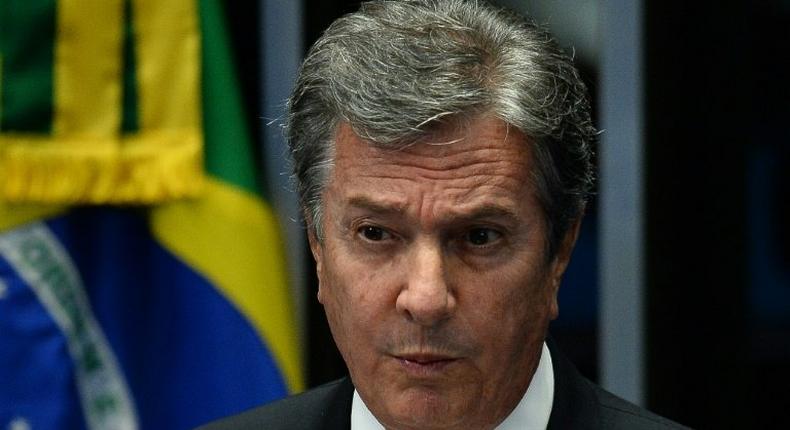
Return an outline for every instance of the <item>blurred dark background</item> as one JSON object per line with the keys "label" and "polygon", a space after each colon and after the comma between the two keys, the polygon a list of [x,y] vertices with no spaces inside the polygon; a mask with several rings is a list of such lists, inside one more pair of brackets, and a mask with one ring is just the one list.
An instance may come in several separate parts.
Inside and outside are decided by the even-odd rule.
{"label": "blurred dark background", "polygon": [[[682,423],[700,429],[751,428],[790,428],[790,396],[785,392],[790,383],[790,131],[790,73],[785,65],[790,63],[790,1],[735,2],[662,0],[642,1],[642,68],[644,137],[645,271],[645,406]],[[598,380],[597,277],[598,242],[596,201],[591,203],[581,238],[560,293],[561,316],[552,326],[552,335],[582,371],[593,380]],[[259,123],[264,116],[260,111],[262,59],[258,24],[261,2],[226,2],[226,12],[231,18],[236,56],[241,70],[251,123]],[[347,372],[332,342],[321,307],[314,298],[316,285],[312,268],[307,265],[304,307],[308,386],[315,386]],[[356,9],[358,1],[326,0],[301,1],[302,53],[336,17]],[[569,11],[569,17],[549,21],[587,29],[598,2],[557,1],[557,5]],[[576,56],[594,99],[598,93],[599,71],[596,49]],[[597,44],[599,28],[588,41],[561,37],[562,44],[581,51]],[[523,2],[528,11],[531,3],[539,10],[543,2]]]}

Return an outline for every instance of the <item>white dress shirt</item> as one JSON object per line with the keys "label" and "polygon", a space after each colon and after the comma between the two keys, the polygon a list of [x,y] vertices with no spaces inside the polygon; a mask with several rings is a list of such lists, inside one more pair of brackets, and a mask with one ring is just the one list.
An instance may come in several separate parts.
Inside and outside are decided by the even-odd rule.
{"label": "white dress shirt", "polygon": [[[554,389],[553,367],[549,351],[544,341],[538,366],[527,390],[519,403],[511,413],[495,430],[546,430],[552,408]],[[351,415],[351,430],[383,430],[384,428],[376,419],[364,403],[355,389],[353,397]]]}

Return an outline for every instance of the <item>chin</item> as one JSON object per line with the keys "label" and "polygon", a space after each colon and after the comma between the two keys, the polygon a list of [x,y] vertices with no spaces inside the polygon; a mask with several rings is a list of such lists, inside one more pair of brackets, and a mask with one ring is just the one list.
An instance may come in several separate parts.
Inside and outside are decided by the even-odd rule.
{"label": "chin", "polygon": [[470,399],[454,399],[427,387],[413,387],[400,394],[394,401],[386,403],[389,407],[386,414],[390,419],[385,423],[387,428],[399,429],[464,429],[469,428],[469,422],[465,419],[473,404]]}

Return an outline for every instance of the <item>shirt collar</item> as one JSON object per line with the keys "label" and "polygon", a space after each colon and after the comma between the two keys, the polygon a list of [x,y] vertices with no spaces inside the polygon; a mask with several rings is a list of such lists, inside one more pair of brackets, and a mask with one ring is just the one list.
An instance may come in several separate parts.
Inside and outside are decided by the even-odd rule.
{"label": "shirt collar", "polygon": [[[545,430],[548,424],[553,402],[554,392],[554,379],[552,362],[548,348],[544,341],[538,366],[527,390],[517,406],[495,430]],[[383,430],[384,428],[376,419],[364,403],[356,390],[354,390],[351,414],[351,430]]]}

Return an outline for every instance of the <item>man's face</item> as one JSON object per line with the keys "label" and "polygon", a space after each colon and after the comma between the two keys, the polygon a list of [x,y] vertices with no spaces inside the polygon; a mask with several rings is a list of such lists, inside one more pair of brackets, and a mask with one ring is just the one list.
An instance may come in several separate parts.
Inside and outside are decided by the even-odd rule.
{"label": "man's face", "polygon": [[538,362],[547,325],[557,315],[556,292],[573,240],[568,240],[556,259],[546,261],[546,226],[529,177],[534,164],[524,136],[495,118],[483,117],[458,127],[450,127],[404,150],[377,149],[355,135],[346,124],[338,127],[334,170],[324,194],[324,239],[320,244],[311,236],[311,247],[317,263],[320,301],[324,306],[333,336],[346,362],[358,392],[375,416],[388,428],[492,428],[511,412],[528,386]]}

